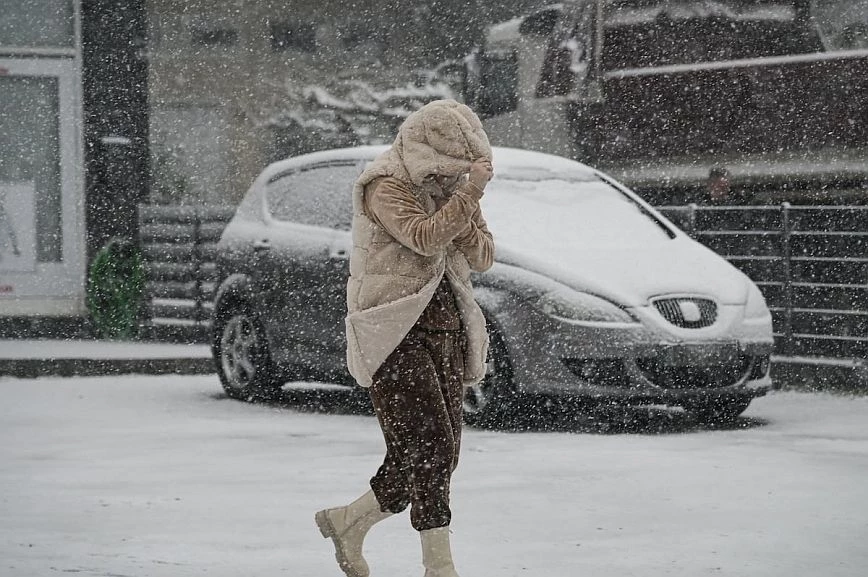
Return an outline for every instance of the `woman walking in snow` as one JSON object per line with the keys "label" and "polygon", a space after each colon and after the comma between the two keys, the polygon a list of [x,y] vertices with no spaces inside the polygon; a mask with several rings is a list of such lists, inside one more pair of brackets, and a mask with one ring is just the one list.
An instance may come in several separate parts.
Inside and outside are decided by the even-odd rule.
{"label": "woman walking in snow", "polygon": [[315,521],[324,537],[332,538],[340,567],[348,577],[368,577],[369,571],[362,554],[363,538],[374,524],[411,506],[411,525],[420,532],[425,577],[456,577],[449,540],[451,475],[457,465],[460,445],[464,387],[478,383],[485,375],[488,337],[481,309],[473,298],[470,271],[485,271],[493,264],[494,245],[478,204],[493,173],[488,139],[477,116],[466,106],[451,100],[432,101],[404,121],[391,148],[376,159],[359,177],[353,189],[353,241],[348,288],[348,367],[355,380],[368,390],[387,446],[384,461],[370,482],[370,490],[348,505],[317,512]]}

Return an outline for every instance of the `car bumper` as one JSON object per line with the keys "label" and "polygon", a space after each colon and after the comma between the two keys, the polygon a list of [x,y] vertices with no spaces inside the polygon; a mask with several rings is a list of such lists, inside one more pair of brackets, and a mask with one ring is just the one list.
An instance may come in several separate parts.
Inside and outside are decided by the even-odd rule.
{"label": "car bumper", "polygon": [[[679,405],[712,398],[753,397],[765,395],[772,387],[769,371],[773,343],[770,328],[751,327],[749,323],[740,322],[737,330],[708,331],[693,338],[672,334],[647,323],[608,327],[563,323],[551,325],[534,339],[526,339],[521,347],[526,353],[520,358],[515,357],[513,370],[516,388],[522,393],[578,397],[636,404],[664,404]],[[537,343],[528,350],[527,342]]]}
{"label": "car bumper", "polygon": [[544,390],[548,390],[547,395],[595,400],[627,404],[643,404],[682,405],[693,402],[712,399],[753,398],[764,396],[772,387],[768,380],[757,379],[743,384],[721,387],[679,389],[658,387],[646,387],[640,386],[624,388],[592,386],[579,383],[569,387],[552,385],[551,388],[541,386],[536,389],[540,393]]}

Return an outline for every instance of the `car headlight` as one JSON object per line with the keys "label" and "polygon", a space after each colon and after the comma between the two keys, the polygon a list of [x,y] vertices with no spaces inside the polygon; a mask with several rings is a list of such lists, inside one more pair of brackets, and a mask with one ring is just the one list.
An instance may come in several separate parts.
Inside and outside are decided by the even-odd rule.
{"label": "car headlight", "polygon": [[745,307],[745,318],[758,319],[770,316],[770,312],[768,308],[764,297],[759,289],[753,281],[748,281],[748,295]]}
{"label": "car headlight", "polygon": [[538,308],[547,315],[556,319],[582,323],[632,323],[636,322],[628,313],[614,304],[601,298],[589,294],[572,291],[568,292],[548,292],[537,301]]}

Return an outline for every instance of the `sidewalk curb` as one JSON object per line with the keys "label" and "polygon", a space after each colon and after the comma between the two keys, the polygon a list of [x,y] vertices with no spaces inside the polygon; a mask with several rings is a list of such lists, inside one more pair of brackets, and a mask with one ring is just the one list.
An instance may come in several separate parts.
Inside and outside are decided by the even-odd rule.
{"label": "sidewalk curb", "polygon": [[195,357],[193,358],[158,358],[136,359],[127,358],[113,359],[71,358],[43,359],[37,358],[29,359],[0,359],[0,376],[10,376],[20,378],[32,378],[46,376],[98,376],[132,374],[160,375],[167,374],[193,375],[198,374],[215,374],[215,367],[213,359],[205,357]]}

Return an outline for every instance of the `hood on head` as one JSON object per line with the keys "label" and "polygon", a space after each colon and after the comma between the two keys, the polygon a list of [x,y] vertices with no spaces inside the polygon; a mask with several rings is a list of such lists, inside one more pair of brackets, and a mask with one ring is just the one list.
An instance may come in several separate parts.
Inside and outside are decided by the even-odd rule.
{"label": "hood on head", "polygon": [[404,166],[411,181],[418,186],[422,186],[424,178],[431,174],[454,176],[467,173],[472,162],[481,157],[492,158],[492,152],[487,136],[478,117],[470,108],[453,100],[437,100],[427,104],[407,117],[400,127],[392,149]]}

